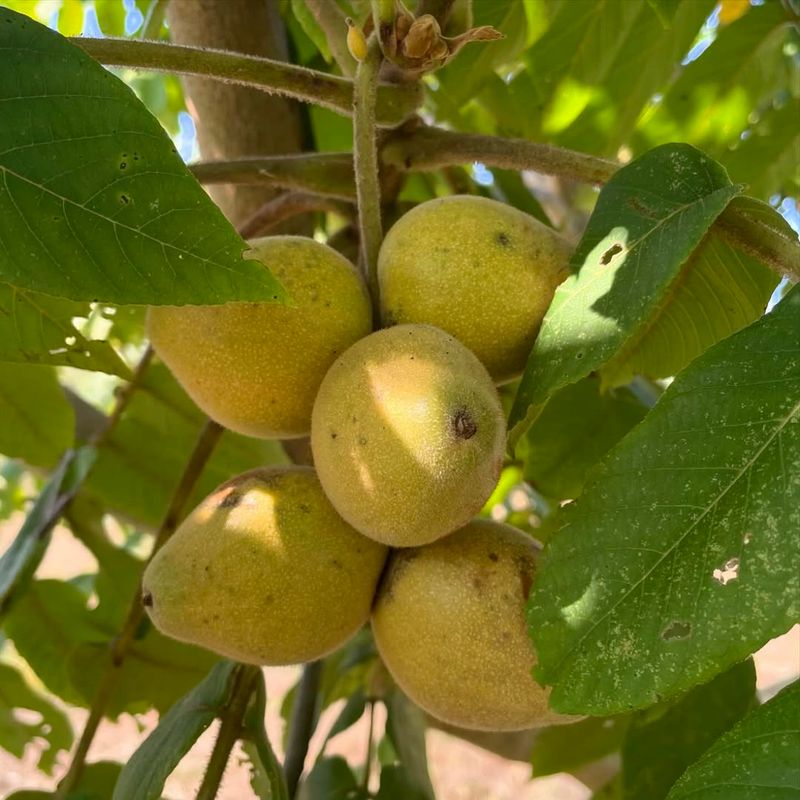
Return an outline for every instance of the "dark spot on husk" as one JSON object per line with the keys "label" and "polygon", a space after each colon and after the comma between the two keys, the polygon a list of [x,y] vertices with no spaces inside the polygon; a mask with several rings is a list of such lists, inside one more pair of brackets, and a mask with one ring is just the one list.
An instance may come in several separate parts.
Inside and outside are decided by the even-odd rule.
{"label": "dark spot on husk", "polygon": [[488,556],[491,561],[496,562],[500,559],[499,558],[498,554],[494,552],[489,552]]}
{"label": "dark spot on husk", "polygon": [[455,436],[462,439],[467,440],[473,437],[477,431],[477,425],[472,416],[467,409],[462,408],[455,413],[452,419],[452,426]]}
{"label": "dark spot on husk", "polygon": [[527,601],[530,594],[533,581],[533,567],[526,559],[519,559],[517,564],[520,583],[523,598]]}
{"label": "dark spot on husk", "polygon": [[143,606],[149,608],[154,605],[153,597],[150,592],[146,591],[142,597],[142,602]]}
{"label": "dark spot on husk", "polygon": [[232,489],[225,496],[220,502],[218,508],[234,508],[238,506],[242,499],[242,495],[238,492]]}
{"label": "dark spot on husk", "polygon": [[506,232],[500,230],[495,236],[495,240],[500,246],[504,247],[508,247],[511,242],[510,238]]}

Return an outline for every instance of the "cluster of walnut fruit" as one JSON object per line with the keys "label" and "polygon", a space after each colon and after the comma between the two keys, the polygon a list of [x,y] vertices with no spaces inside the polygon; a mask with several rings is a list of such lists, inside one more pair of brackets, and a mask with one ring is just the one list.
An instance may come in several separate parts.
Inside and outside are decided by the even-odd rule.
{"label": "cluster of walnut fruit", "polygon": [[373,312],[363,280],[349,261],[328,246],[304,237],[278,236],[252,241],[253,256],[268,266],[288,292],[289,304],[235,303],[204,307],[152,307],[147,326],[155,350],[199,407],[226,428],[251,436],[283,439],[310,435],[315,467],[271,466],[236,476],[205,498],[152,560],[144,575],[143,599],[152,620],[162,632],[244,662],[271,666],[316,660],[348,641],[369,619],[380,656],[398,685],[428,713],[450,724],[474,729],[509,730],[549,724],[559,719],[547,706],[547,694],[530,675],[536,657],[526,630],[524,608],[536,566],[537,543],[511,526],[475,518],[497,484],[506,444],[504,416],[495,385],[519,376],[557,284],[566,276],[569,247],[556,233],[517,209],[482,197],[455,196],[424,202],[402,217],[390,230],[380,251],[378,277],[383,328],[373,332]]}

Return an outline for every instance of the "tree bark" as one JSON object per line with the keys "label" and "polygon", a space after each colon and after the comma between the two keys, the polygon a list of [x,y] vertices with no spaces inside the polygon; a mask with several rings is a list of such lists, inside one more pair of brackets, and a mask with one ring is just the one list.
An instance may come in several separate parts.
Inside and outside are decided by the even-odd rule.
{"label": "tree bark", "polygon": [[[300,152],[302,144],[302,124],[298,105],[292,101],[252,89],[231,86],[200,78],[185,77],[183,81],[188,109],[196,122],[199,147],[203,158],[227,158]],[[288,57],[287,39],[278,3],[269,0],[170,0],[167,14],[173,41],[179,44],[220,48],[286,61]],[[239,225],[276,194],[274,189],[262,186],[214,186],[209,193],[234,225]],[[292,232],[298,232],[297,224],[304,221],[296,220]]]}

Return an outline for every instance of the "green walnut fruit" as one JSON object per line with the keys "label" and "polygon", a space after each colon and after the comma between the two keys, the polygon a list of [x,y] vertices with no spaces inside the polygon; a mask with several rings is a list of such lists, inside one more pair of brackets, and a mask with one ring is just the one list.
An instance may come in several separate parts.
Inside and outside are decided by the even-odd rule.
{"label": "green walnut fruit", "polygon": [[419,545],[434,541],[464,524],[478,512],[497,482],[504,454],[505,424],[497,392],[486,370],[471,352],[445,332],[427,325],[402,325],[374,333],[349,348],[332,366],[321,385],[312,414],[311,445],[322,487],[341,516],[366,536],[396,547]]}
{"label": "green walnut fruit", "polygon": [[327,246],[305,237],[275,236],[252,241],[253,257],[267,265],[286,290],[290,299],[290,305],[239,302],[213,306],[150,307],[146,326],[153,347],[197,405],[210,417],[233,431],[261,438],[289,438],[308,435],[313,401],[324,373],[340,353],[371,330],[371,306],[363,281],[349,261]]}
{"label": "green walnut fruit", "polygon": [[388,232],[379,254],[378,275],[384,324],[409,323],[428,323],[447,331],[474,352],[499,384],[521,374],[557,285],[567,277],[570,246],[561,236],[532,217],[508,205],[477,196],[452,196],[423,202],[402,217]]}
{"label": "green walnut fruit", "polygon": [[226,657],[254,664],[281,665],[317,660],[347,641],[368,619],[376,586],[386,558],[386,548],[360,535],[339,517],[323,493],[313,469],[304,467],[258,469],[241,475],[222,485],[195,509],[148,565],[143,578],[143,602],[156,627],[168,636],[205,647]]}
{"label": "green walnut fruit", "polygon": [[568,720],[548,710],[548,692],[535,682],[531,674],[536,658],[526,627],[524,610],[536,567],[537,551],[532,539],[510,526],[477,519],[449,536],[426,547],[395,551],[391,556],[373,608],[372,627],[378,651],[395,681],[421,708],[442,721],[463,728],[499,731],[537,727]]}

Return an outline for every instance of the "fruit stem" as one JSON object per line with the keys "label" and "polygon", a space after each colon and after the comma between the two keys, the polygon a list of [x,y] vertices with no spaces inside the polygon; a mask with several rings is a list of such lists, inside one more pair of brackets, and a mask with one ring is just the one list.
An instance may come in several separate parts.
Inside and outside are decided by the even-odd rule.
{"label": "fruit stem", "polygon": [[378,254],[382,239],[381,201],[375,119],[375,109],[378,72],[382,61],[382,55],[377,37],[373,33],[368,42],[367,56],[359,65],[356,73],[353,96],[353,137],[354,141],[353,158],[358,206],[362,264],[372,297],[374,314],[378,314],[377,268]]}
{"label": "fruit stem", "polygon": [[243,720],[260,674],[259,668],[251,665],[237,664],[232,674],[230,695],[221,719],[221,723],[212,753],[208,762],[204,777],[196,796],[196,800],[213,800],[216,796],[233,747],[243,732]]}
{"label": "fruit stem", "polygon": [[298,687],[289,724],[284,769],[289,796],[294,799],[301,774],[302,774],[311,736],[314,730],[317,713],[317,695],[322,675],[323,659],[305,664]]}
{"label": "fruit stem", "polygon": [[374,715],[375,717],[375,700],[369,699],[369,716],[367,742],[367,746],[364,767],[364,773],[362,783],[362,787],[366,795],[368,793],[371,774],[371,769],[373,757]]}
{"label": "fruit stem", "polygon": [[[349,115],[352,111],[353,82],[345,78],[266,58],[221,50],[172,44],[167,42],[111,38],[71,37],[70,41],[102,64],[213,78],[230,83],[252,87],[328,108],[343,115]],[[420,104],[422,97],[421,87],[417,83],[400,85],[383,84],[377,89],[376,113],[378,124],[391,126],[398,124],[413,114]]]}
{"label": "fruit stem", "polygon": [[[55,797],[62,800],[77,786],[83,771],[90,746],[120,678],[123,664],[144,616],[144,610],[139,582],[121,631],[111,644],[108,661],[93,696],[88,717],[66,775],[59,785]],[[150,560],[176,529],[205,465],[212,453],[224,429],[209,419],[200,433],[185,469],[174,492],[156,535],[150,558],[142,566],[140,577]]]}

